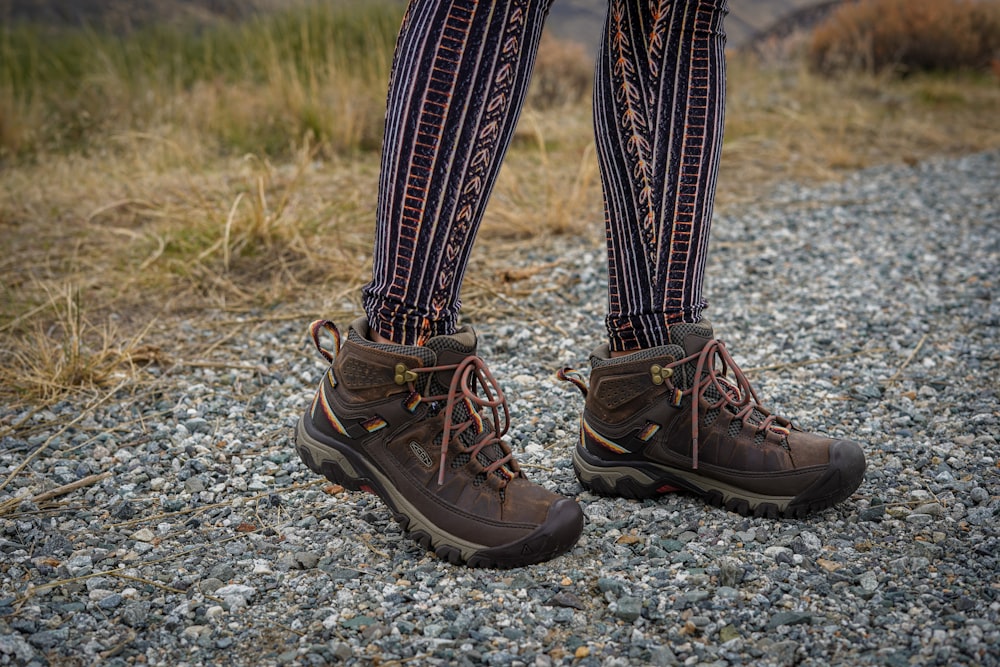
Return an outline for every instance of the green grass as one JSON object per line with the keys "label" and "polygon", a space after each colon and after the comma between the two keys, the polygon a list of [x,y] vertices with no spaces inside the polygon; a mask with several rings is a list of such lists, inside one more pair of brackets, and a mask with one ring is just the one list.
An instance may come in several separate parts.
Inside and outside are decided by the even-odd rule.
{"label": "green grass", "polygon": [[272,14],[262,14],[238,23],[222,23],[209,26],[153,25],[125,35],[78,28],[58,28],[21,24],[4,25],[0,39],[0,157],[9,161],[34,157],[40,153],[103,149],[108,134],[147,130],[178,123],[198,130],[222,152],[260,151],[272,156],[286,155],[307,135],[329,143],[332,150],[370,149],[377,145],[382,119],[369,102],[385,96],[374,92],[383,89],[402,12],[399,6],[375,2],[356,7],[316,4]]}

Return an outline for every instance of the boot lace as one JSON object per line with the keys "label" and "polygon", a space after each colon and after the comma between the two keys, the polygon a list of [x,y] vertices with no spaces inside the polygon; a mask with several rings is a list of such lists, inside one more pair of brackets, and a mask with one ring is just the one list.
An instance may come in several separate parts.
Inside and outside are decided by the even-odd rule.
{"label": "boot lace", "polygon": [[[672,404],[679,408],[685,395],[691,397],[692,469],[698,469],[699,421],[700,402],[704,398],[709,410],[726,410],[734,415],[734,421],[751,424],[759,435],[769,429],[787,437],[792,424],[785,418],[772,414],[762,406],[754,390],[742,371],[731,357],[724,343],[717,339],[711,339],[700,351],[660,367],[653,367],[660,378],[675,377]],[[557,378],[572,383],[587,397],[589,389],[577,370],[567,367],[557,371]],[[694,372],[690,380],[685,379],[685,371],[689,371],[693,365]],[[678,384],[689,384],[688,388],[677,388]],[[727,379],[731,369],[734,381]]]}
{"label": "boot lace", "polygon": [[[444,403],[444,425],[442,437],[438,484],[444,485],[445,466],[449,449],[456,448],[459,456],[466,454],[482,463],[482,458],[492,459],[489,464],[484,466],[483,473],[488,475],[498,471],[505,483],[517,475],[519,468],[509,447],[503,439],[510,426],[509,407],[502,390],[484,361],[478,356],[470,355],[457,364],[409,369],[415,374],[432,374],[440,372],[451,372],[451,382],[445,394],[421,395],[420,402],[439,406]],[[474,432],[475,444],[468,446],[459,437],[471,428]],[[484,409],[488,409],[493,417],[488,424],[479,413]],[[417,392],[415,381],[411,379],[408,383],[411,390]],[[483,397],[477,391],[477,386],[482,389]],[[427,382],[429,391],[434,381]]]}
{"label": "boot lace", "polygon": [[[756,432],[761,433],[769,429],[785,435],[789,433],[790,421],[772,413],[762,407],[756,393],[742,371],[731,357],[724,343],[717,339],[711,339],[699,352],[666,365],[665,368],[675,369],[686,364],[694,364],[694,377],[690,387],[676,390],[674,401],[677,405],[683,396],[691,396],[692,468],[698,469],[699,416],[700,403],[703,398],[710,409],[724,409],[732,413],[735,419],[753,425]],[[731,369],[735,383],[726,377]]]}

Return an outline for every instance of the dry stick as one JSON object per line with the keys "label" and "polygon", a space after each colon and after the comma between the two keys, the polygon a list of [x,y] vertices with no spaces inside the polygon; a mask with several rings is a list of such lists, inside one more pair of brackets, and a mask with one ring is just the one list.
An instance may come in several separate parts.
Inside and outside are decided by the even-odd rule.
{"label": "dry stick", "polygon": [[[111,476],[112,472],[108,471],[107,472],[91,475],[40,494],[35,496],[30,499],[32,503],[40,503],[101,481]],[[0,516],[7,514],[12,507],[15,507],[23,501],[23,498],[17,497],[0,504]]]}
{"label": "dry stick", "polygon": [[889,380],[886,381],[887,386],[894,384],[899,377],[916,356],[928,338],[929,334],[924,334],[918,343],[903,363]]}
{"label": "dry stick", "polygon": [[22,424],[26,423],[29,419],[46,407],[42,405],[38,405],[33,408],[23,417],[16,423],[5,427],[0,432],[0,437],[3,437],[9,434],[13,434]]}
{"label": "dry stick", "polygon": [[[108,525],[108,528],[120,528],[155,520],[202,512],[207,510],[231,505],[237,500],[242,500],[248,502],[255,501],[271,495],[270,491],[247,497],[237,497],[227,501],[215,503],[173,512],[162,513],[146,517],[142,517],[120,523]],[[301,490],[321,484],[327,483],[327,479],[316,479],[311,481],[284,487],[280,490]]]}
{"label": "dry stick", "polygon": [[112,210],[126,206],[135,205],[147,209],[155,209],[157,205],[148,201],[137,199],[123,199],[111,203],[98,208],[90,213],[87,217],[85,222],[89,224],[97,217]]}
{"label": "dry stick", "polygon": [[19,465],[13,470],[7,478],[0,486],[1,491],[15,478],[39,455],[59,436],[87,416],[93,410],[108,400],[127,383],[130,381],[130,378],[125,378],[117,385],[102,397],[81,411],[79,415],[51,436],[33,452]]}
{"label": "dry stick", "polygon": [[[60,586],[83,581],[96,577],[107,576],[116,576],[121,570],[117,569],[104,570],[83,575],[54,581],[30,588],[21,598],[17,599],[14,603],[18,608],[28,601],[36,592],[56,588]],[[135,564],[138,566],[146,567],[177,559],[203,549],[209,545],[203,544],[187,550],[179,552],[163,558]],[[243,533],[218,540],[210,543],[215,546],[246,537]]]}
{"label": "dry stick", "polygon": [[[176,594],[185,594],[186,591],[179,589],[148,579],[131,575],[125,574],[118,569],[109,573],[109,576],[114,576],[118,578],[137,582],[155,587]],[[223,600],[213,596],[203,594],[205,598],[221,603]]]}
{"label": "dry stick", "polygon": [[213,368],[243,370],[250,370],[262,374],[266,374],[266,369],[261,366],[233,362],[193,361],[178,361],[173,365],[189,368]]}
{"label": "dry stick", "polygon": [[0,328],[0,332],[6,331],[8,329],[12,328],[22,321],[31,317],[41,311],[49,307],[50,303],[45,303],[34,308],[12,320]]}
{"label": "dry stick", "polygon": [[525,308],[518,304],[508,297],[488,287],[484,282],[477,286],[486,293],[503,301],[527,318],[536,324],[555,332],[566,338],[570,337],[569,333],[559,325],[539,319],[532,314]]}
{"label": "dry stick", "polygon": [[126,638],[117,644],[106,650],[99,653],[100,656],[104,659],[108,659],[117,655],[129,644],[136,639],[137,634],[135,630],[130,629]]}
{"label": "dry stick", "polygon": [[78,489],[97,483],[111,476],[113,472],[107,471],[105,472],[91,475],[40,494],[32,498],[32,502],[37,503],[49,500],[56,497],[67,494]]}
{"label": "dry stick", "polygon": [[860,356],[888,352],[890,348],[873,348],[850,353],[834,355],[813,359],[796,362],[784,362],[763,366],[744,369],[744,372],[756,372],[770,370],[799,367]]}

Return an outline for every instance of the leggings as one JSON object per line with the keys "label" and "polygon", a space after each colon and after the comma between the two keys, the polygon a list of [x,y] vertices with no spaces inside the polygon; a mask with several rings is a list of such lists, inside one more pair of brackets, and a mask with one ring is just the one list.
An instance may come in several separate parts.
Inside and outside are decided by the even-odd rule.
{"label": "leggings", "polygon": [[[470,251],[524,100],[550,0],[411,0],[399,35],[391,74],[380,178],[372,281],[364,289],[364,306],[373,330],[391,340],[406,345],[421,344],[433,336],[455,333],[460,305],[459,293]],[[670,324],[698,322],[706,305],[701,293],[722,140],[725,76],[723,20],[728,0],[610,0],[595,72],[594,123],[604,202],[609,274],[607,328],[612,351],[630,351],[667,344]]]}

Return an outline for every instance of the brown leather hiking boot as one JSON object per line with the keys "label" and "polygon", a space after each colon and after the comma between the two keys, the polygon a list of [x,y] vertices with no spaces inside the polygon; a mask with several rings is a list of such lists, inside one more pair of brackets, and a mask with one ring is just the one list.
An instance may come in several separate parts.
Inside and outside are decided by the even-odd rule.
{"label": "brown leather hiking boot", "polygon": [[[431,338],[425,346],[385,345],[371,342],[365,317],[351,324],[346,342],[341,345],[340,333],[331,321],[316,321],[309,328],[317,348],[331,364],[307,413],[298,422],[295,448],[309,468],[350,489],[370,491],[380,497],[409,536],[447,561],[475,566],[507,568],[545,561],[572,548],[583,529],[583,514],[578,504],[528,481],[502,438],[508,428],[508,407],[502,391],[476,352],[477,338],[468,326],[453,335]],[[333,352],[323,349],[318,336],[323,329],[332,334],[337,344]]]}
{"label": "brown leather hiking boot", "polygon": [[[710,503],[745,515],[798,517],[831,506],[849,497],[861,483],[866,462],[859,444],[803,432],[761,406],[753,390],[708,323],[677,325],[670,328],[671,344],[612,359],[606,344],[591,354],[590,390],[569,368],[560,372],[560,377],[577,385],[586,396],[579,443],[572,457],[578,480],[595,493],[643,499],[682,489],[696,493]],[[725,379],[730,369],[734,380]]]}

